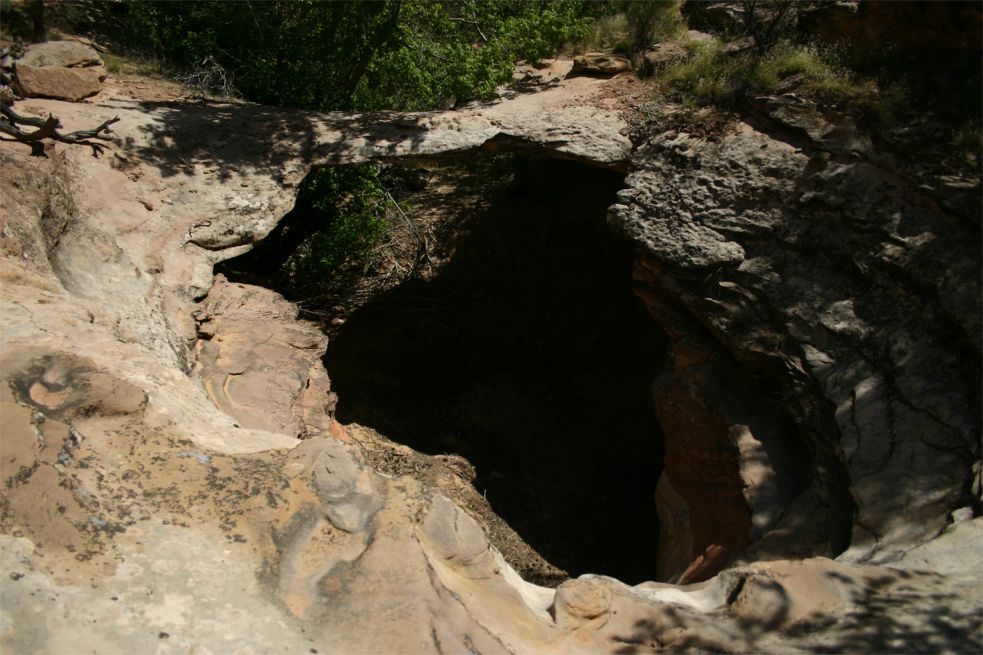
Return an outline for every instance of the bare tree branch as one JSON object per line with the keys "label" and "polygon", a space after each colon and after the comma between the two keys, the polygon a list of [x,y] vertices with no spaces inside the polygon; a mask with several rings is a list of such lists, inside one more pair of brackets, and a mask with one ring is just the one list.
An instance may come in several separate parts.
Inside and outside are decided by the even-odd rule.
{"label": "bare tree branch", "polygon": [[[46,119],[34,117],[26,117],[18,114],[8,105],[4,103],[0,103],[0,114],[8,118],[11,123],[38,127],[42,127],[46,124]],[[61,127],[60,121],[55,127]]]}
{"label": "bare tree branch", "polygon": [[103,132],[112,133],[110,126],[120,120],[119,115],[104,122],[95,128],[88,130],[78,130],[65,135],[56,134],[55,138],[60,141],[68,143],[82,143],[87,139],[98,139],[110,141],[111,137],[101,134]]}
{"label": "bare tree branch", "polygon": [[[104,145],[89,140],[96,139],[108,141],[112,138],[102,133],[111,133],[110,126],[121,119],[117,116],[104,122],[94,128],[87,130],[78,130],[64,135],[57,130],[63,126],[58,119],[50,115],[45,119],[21,116],[5,103],[0,103],[0,132],[8,135],[21,142],[28,143],[36,143],[46,139],[50,139],[65,143],[87,145],[92,147],[97,154]],[[23,125],[39,128],[31,132],[26,132],[18,126]]]}
{"label": "bare tree branch", "polygon": [[474,25],[479,35],[483,41],[487,43],[488,39],[482,31],[479,24],[477,20],[470,20],[460,17],[449,17],[448,20],[467,24]]}

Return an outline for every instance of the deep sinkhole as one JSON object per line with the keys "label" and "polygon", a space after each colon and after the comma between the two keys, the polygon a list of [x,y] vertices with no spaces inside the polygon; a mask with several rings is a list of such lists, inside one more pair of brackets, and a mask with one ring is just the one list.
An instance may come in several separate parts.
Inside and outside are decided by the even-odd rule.
{"label": "deep sinkhole", "polygon": [[[457,453],[469,459],[478,471],[474,485],[503,519],[548,561],[575,576],[587,572],[608,574],[629,583],[654,579],[659,527],[653,494],[662,468],[663,440],[654,411],[651,384],[664,365],[666,337],[632,292],[632,248],[608,227],[605,216],[624,180],[624,174],[569,161],[512,155],[474,155],[498,158],[498,166],[479,169],[482,203],[453,231],[453,253],[429,279],[411,278],[370,298],[334,330],[324,360],[338,398],[337,419],[369,426],[395,440],[429,454]],[[221,267],[231,278],[244,269],[259,273],[263,261],[247,257]],[[277,288],[291,298],[291,288]]]}

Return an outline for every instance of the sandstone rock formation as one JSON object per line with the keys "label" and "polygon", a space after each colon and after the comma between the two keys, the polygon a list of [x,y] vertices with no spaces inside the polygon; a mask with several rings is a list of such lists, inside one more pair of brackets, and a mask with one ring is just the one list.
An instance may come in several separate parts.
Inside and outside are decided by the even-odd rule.
{"label": "sandstone rock formation", "polygon": [[54,41],[30,45],[15,63],[16,87],[22,97],[48,97],[71,101],[77,101],[98,93],[107,74],[99,54],[92,48],[76,41]]}
{"label": "sandstone rock formation", "polygon": [[336,398],[320,360],[328,340],[315,328],[297,321],[297,308],[276,294],[263,288],[228,283],[220,274],[200,308],[194,312],[198,337],[195,347],[195,368],[212,402],[244,427],[265,430],[299,438],[328,432]]}
{"label": "sandstone rock formation", "polygon": [[663,575],[698,580],[718,567],[701,568],[698,558],[726,560],[760,537],[758,555],[784,556],[814,539],[814,552],[859,561],[892,561],[913,545],[930,539],[943,530],[950,512],[979,502],[979,226],[881,160],[868,158],[860,147],[838,147],[820,137],[805,142],[794,132],[764,132],[744,122],[737,133],[715,142],[681,133],[659,134],[635,154],[636,169],[610,219],[640,246],[636,280],[653,314],[673,336],[672,364],[654,388],[657,411],[667,435],[667,462],[662,486],[663,506],[675,534],[688,521],[689,552],[679,551],[679,542],[665,545],[659,567]]}
{"label": "sandstone rock formation", "polygon": [[631,70],[631,61],[626,58],[608,53],[592,52],[574,57],[571,74],[603,75],[601,76],[613,75]]}
{"label": "sandstone rock formation", "polygon": [[[2,463],[0,638],[4,652],[641,653],[660,651],[972,650],[980,644],[979,539],[967,489],[979,471],[979,354],[978,223],[967,222],[878,161],[782,139],[748,125],[716,142],[676,132],[658,135],[632,153],[626,122],[605,104],[607,81],[582,77],[504,102],[447,113],[351,115],[289,112],[251,105],[190,103],[141,97],[141,88],[110,84],[90,106],[35,99],[18,104],[21,113],[55,113],[68,128],[120,114],[116,149],[96,159],[85,149],[56,143],[39,159],[20,143],[0,142],[6,192],[0,196],[0,317]],[[656,383],[654,398],[668,437],[663,499],[670,538],[660,548],[661,578],[707,579],[751,544],[748,558],[841,557],[748,563],[688,587],[652,582],[630,587],[597,572],[549,589],[521,581],[466,508],[395,466],[384,470],[353,431],[333,421],[329,379],[317,359],[325,341],[273,292],[212,277],[213,264],[252,248],[289,209],[300,181],[312,166],[462,153],[482,146],[530,150],[633,171],[610,220],[638,244],[637,288],[673,340],[671,366]]]}

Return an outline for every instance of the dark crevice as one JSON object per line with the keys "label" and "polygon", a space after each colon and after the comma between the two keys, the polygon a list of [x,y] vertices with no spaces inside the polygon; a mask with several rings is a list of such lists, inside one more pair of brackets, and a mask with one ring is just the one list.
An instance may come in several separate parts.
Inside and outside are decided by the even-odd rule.
{"label": "dark crevice", "polygon": [[[612,233],[604,217],[623,184],[624,174],[572,162],[505,155],[515,164],[510,174],[479,181],[484,187],[482,209],[471,213],[465,224],[448,232],[451,255],[433,275],[410,279],[373,297],[334,328],[324,361],[339,399],[337,418],[369,426],[427,454],[456,453],[467,457],[477,469],[475,485],[501,517],[550,562],[574,575],[589,572],[611,575],[630,583],[654,579],[659,529],[653,494],[662,469],[663,440],[654,412],[651,384],[664,365],[666,338],[632,290],[632,248]],[[228,275],[249,268],[242,282],[258,283],[262,260],[254,254],[248,261],[227,263],[222,269]],[[266,248],[272,262],[283,257],[276,243]]]}
{"label": "dark crevice", "polygon": [[350,318],[329,346],[325,361],[340,399],[338,419],[369,425],[425,453],[460,453],[477,466],[476,487],[507,522],[549,561],[573,574],[598,571],[632,583],[653,578],[658,533],[653,493],[661,470],[662,440],[654,414],[650,385],[664,362],[664,336],[631,292],[631,249],[612,235],[605,222],[606,209],[621,186],[623,176],[567,162],[532,160],[517,183],[496,190],[488,210],[477,216],[448,264],[432,281],[412,280],[374,299]]}

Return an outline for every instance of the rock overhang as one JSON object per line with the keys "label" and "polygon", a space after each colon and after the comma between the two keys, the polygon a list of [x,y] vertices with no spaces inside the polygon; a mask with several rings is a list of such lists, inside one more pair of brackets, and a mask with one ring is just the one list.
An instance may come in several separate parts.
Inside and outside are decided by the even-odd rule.
{"label": "rock overhang", "polygon": [[[121,148],[110,158],[93,162],[85,150],[58,148],[56,153],[67,165],[78,207],[54,251],[59,276],[24,269],[8,256],[4,266],[4,359],[30,345],[79,354],[146,394],[145,423],[124,426],[129,438],[143,439],[163,431],[191,441],[177,444],[185,452],[278,451],[298,443],[285,435],[240,427],[214,407],[188,376],[188,350],[195,339],[190,302],[210,288],[213,263],[244,250],[270,230],[292,203],[296,187],[310,167],[466,152],[504,140],[609,167],[622,166],[632,153],[625,123],[613,112],[590,107],[496,106],[436,114],[360,116],[288,114],[254,106],[152,104],[102,97],[92,105],[79,106],[49,101],[29,101],[28,108],[53,111],[67,123],[120,112]],[[711,585],[717,595],[688,588],[640,593],[611,579],[589,578],[556,597],[503,574],[504,587],[484,587],[450,569],[441,571],[441,585],[426,583],[431,611],[437,606],[433,646],[484,642],[489,650],[591,652],[615,642],[691,646],[701,630],[706,643],[750,649],[750,636],[723,620],[710,625],[704,612],[734,606],[736,615],[766,627],[776,620],[753,597],[780,593],[770,572],[754,583],[755,572],[730,572]],[[346,578],[380,517],[402,516],[396,499],[407,497],[406,512],[419,511],[426,498],[377,476],[383,506],[371,501],[372,517],[342,524],[359,528],[342,567],[321,569],[320,588],[303,586],[304,592],[341,600]],[[65,601],[50,600],[50,608],[65,612],[64,623],[37,626],[50,644],[64,644],[64,625],[77,625],[82,642],[102,645],[126,643],[135,626],[126,623],[116,635],[108,628],[82,628],[91,619],[81,607],[91,601],[79,584]],[[224,543],[204,525],[183,538],[180,527],[133,528],[133,538],[176,554],[175,539],[192,542],[201,561],[220,560]],[[330,508],[297,533],[292,557],[299,581],[326,539],[335,538]],[[669,230],[680,243],[678,250],[666,247],[653,232],[649,267],[664,261],[685,262],[686,243],[699,245],[708,237],[743,249],[740,239],[709,224],[704,235]],[[376,574],[385,570],[387,553],[425,551],[425,558],[446,559],[446,547],[432,552],[409,532],[394,528],[369,558]],[[255,643],[293,643],[300,633],[282,627],[327,611],[288,597],[286,620]],[[16,539],[4,541],[41,587],[51,587],[48,555]],[[342,631],[320,637],[340,648],[401,644],[397,621],[377,635],[361,633],[345,643]],[[129,599],[151,613],[147,625],[168,636],[191,627],[182,617],[145,599]],[[98,410],[79,424],[86,448],[106,444],[116,419]],[[809,339],[808,365],[834,367],[840,353],[826,341]],[[9,144],[0,144],[8,165],[28,166],[44,178],[45,164],[28,161]],[[297,497],[317,506],[316,486],[317,479],[300,476]],[[251,590],[251,567],[270,567],[250,555],[233,575]],[[89,490],[83,473],[56,459],[51,469]],[[836,580],[853,579],[861,590],[868,576],[830,562]],[[233,646],[226,636],[207,631],[197,642],[218,649]],[[836,390],[851,416],[849,388],[866,388],[877,376],[859,376],[857,385]],[[723,280],[727,294],[748,291],[748,279]],[[174,456],[177,468],[208,465],[195,457]],[[370,614],[372,598],[368,595],[347,609]],[[463,611],[451,598],[478,598],[480,603]],[[237,598],[255,609],[266,591]],[[134,551],[125,556],[136,566],[154,567]],[[686,280],[660,269],[686,295]],[[85,283],[71,290],[62,282],[75,274]],[[196,234],[207,233],[212,250],[195,243]],[[421,619],[435,614],[415,611],[394,617]],[[150,589],[170,578],[139,578]],[[101,577],[114,590],[127,577]],[[165,637],[138,641],[150,651]],[[753,261],[733,250],[726,262]],[[23,651],[31,648],[15,635],[10,643]],[[401,580],[424,581],[409,569]],[[27,417],[31,430],[38,430],[40,419]],[[464,614],[483,614],[475,626]],[[386,589],[381,573],[373,584]],[[878,491],[871,497],[875,504],[884,500]],[[876,405],[877,394],[862,396]],[[515,608],[530,607],[529,617]],[[750,253],[760,263],[760,249]],[[59,430],[53,417],[48,429]],[[870,549],[852,555],[868,557]]]}

